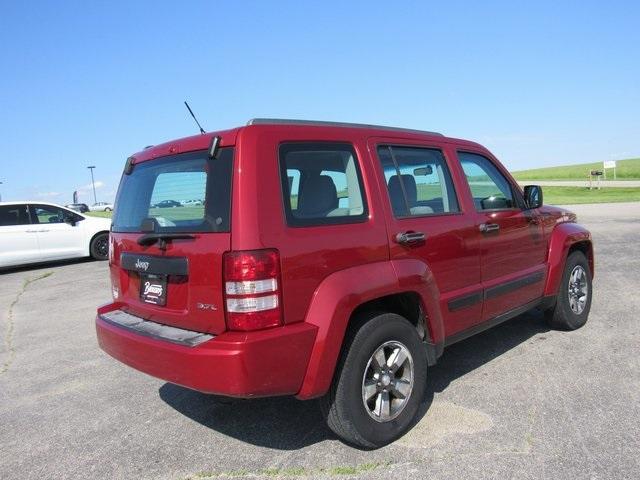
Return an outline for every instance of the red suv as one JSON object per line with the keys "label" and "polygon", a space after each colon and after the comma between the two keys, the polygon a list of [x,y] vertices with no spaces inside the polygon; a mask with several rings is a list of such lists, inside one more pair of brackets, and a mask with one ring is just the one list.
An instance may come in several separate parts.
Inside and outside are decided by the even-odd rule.
{"label": "red suv", "polygon": [[428,366],[436,364],[444,347],[536,307],[544,310],[553,327],[570,330],[584,325],[590,309],[594,259],[590,233],[566,210],[542,205],[542,190],[535,185],[522,189],[489,151],[473,142],[445,137],[435,133],[377,126],[303,121],[259,119],[239,128],[185,138],[143,150],[128,159],[117,196],[109,247],[113,302],[98,308],[96,324],[100,346],[113,357],[143,372],[195,390],[239,397],[294,395],[300,399],[319,398],[330,428],[348,442],[369,449],[392,442],[409,428],[423,398]]}

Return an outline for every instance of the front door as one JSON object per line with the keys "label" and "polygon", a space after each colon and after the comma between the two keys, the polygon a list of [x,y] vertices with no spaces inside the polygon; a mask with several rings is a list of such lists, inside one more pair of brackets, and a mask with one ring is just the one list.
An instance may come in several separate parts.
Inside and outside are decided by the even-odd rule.
{"label": "front door", "polygon": [[463,213],[454,185],[447,153],[439,146],[422,143],[400,145],[392,139],[376,139],[370,141],[370,151],[376,152],[379,166],[379,180],[382,191],[388,196],[386,203],[390,254],[392,260],[416,258],[426,263],[434,277],[440,295],[440,309],[444,320],[445,337],[458,332],[480,322],[482,305],[479,251],[474,245],[475,231],[474,217]]}
{"label": "front door", "polygon": [[524,203],[517,187],[496,165],[487,155],[473,152],[459,151],[458,158],[467,180],[476,210],[476,223],[478,243],[481,249],[481,265],[484,296],[483,320],[489,320],[513,309],[524,305],[542,296],[546,271],[546,245],[541,227],[536,212],[524,209]]}
{"label": "front door", "polygon": [[85,242],[81,222],[77,222],[74,226],[65,222],[65,215],[71,214],[63,209],[55,206],[47,205],[30,205],[32,219],[34,223],[33,227],[37,232],[41,255],[42,260],[52,260],[79,257],[88,255],[88,246]]}

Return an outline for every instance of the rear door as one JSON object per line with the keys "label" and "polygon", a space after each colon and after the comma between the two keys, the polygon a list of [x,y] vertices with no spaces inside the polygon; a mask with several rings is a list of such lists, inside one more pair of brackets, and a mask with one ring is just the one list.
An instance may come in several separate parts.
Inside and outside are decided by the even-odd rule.
{"label": "rear door", "polygon": [[16,204],[14,205],[6,205],[0,206],[0,267],[5,267],[38,261],[40,256],[36,231],[36,228],[31,224],[26,204]]}
{"label": "rear door", "polygon": [[474,244],[475,234],[474,217],[463,212],[454,184],[448,157],[452,154],[436,144],[399,142],[395,139],[378,138],[370,140],[370,150],[377,153],[381,190],[387,194],[388,230],[391,259],[417,258],[426,263],[433,274],[440,294],[440,308],[444,320],[446,337],[478,323],[481,317],[482,299],[479,252]]}
{"label": "rear door", "polygon": [[[225,330],[222,290],[222,255],[230,249],[230,198],[234,148],[220,148],[217,158],[210,159],[205,151],[192,152],[150,160],[135,165],[131,173],[123,176],[116,201],[117,207],[112,222],[110,265],[115,300],[121,303],[121,308],[135,315],[160,323],[200,332],[219,333]],[[194,200],[189,206],[181,206],[179,200]]]}
{"label": "rear door", "polygon": [[88,251],[85,241],[83,229],[79,221],[73,225],[65,222],[65,216],[77,215],[59,207],[49,205],[37,204],[30,204],[29,207],[34,228],[39,242],[41,257],[42,260],[55,260],[68,258],[81,257],[87,255]]}
{"label": "rear door", "polygon": [[483,320],[488,320],[508,311],[524,305],[542,296],[546,271],[546,244],[538,217],[534,211],[526,210],[517,187],[490,156],[483,153],[471,151],[459,151],[458,155],[476,210],[476,235],[482,251],[481,262],[484,298]]}

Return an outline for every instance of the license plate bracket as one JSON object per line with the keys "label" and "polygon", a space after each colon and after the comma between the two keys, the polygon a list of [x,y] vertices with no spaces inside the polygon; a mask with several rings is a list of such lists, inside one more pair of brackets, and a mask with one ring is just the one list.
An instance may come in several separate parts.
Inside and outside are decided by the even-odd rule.
{"label": "license plate bracket", "polygon": [[140,298],[143,302],[155,305],[162,306],[166,305],[167,291],[167,275],[145,274],[140,274]]}

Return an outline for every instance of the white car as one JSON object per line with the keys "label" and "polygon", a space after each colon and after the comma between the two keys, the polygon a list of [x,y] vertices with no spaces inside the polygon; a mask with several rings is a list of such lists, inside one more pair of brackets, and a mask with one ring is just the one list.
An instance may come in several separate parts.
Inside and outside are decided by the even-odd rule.
{"label": "white car", "polygon": [[109,212],[113,211],[114,207],[112,203],[104,202],[98,202],[89,207],[90,212],[91,211],[96,211]]}
{"label": "white car", "polygon": [[201,200],[183,200],[179,202],[184,206],[200,206],[203,204]]}
{"label": "white car", "polygon": [[108,238],[111,223],[111,219],[89,217],[61,206],[44,202],[0,202],[0,268],[39,262],[85,257],[90,256],[99,260],[107,260],[109,247]]}

